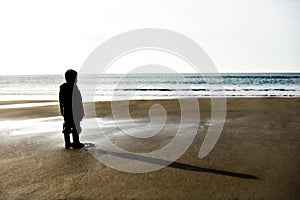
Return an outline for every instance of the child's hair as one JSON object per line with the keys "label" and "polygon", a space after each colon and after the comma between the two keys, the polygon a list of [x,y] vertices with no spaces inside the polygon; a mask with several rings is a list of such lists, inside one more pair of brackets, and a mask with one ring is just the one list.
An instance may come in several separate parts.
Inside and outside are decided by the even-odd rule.
{"label": "child's hair", "polygon": [[77,72],[76,71],[72,69],[68,69],[65,73],[65,79],[67,83],[74,83],[76,79],[77,75]]}

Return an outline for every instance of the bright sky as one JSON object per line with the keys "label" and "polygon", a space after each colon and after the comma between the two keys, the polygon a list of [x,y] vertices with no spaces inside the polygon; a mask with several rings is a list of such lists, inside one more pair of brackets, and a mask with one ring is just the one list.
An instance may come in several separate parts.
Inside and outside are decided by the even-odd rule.
{"label": "bright sky", "polygon": [[[300,72],[300,0],[162,0],[101,0],[71,1],[53,0],[49,1],[29,0],[0,0],[0,74],[62,74],[68,68],[74,68],[79,70],[83,62],[92,51],[105,40],[113,36],[129,30],[140,28],[161,28],[168,29],[182,33],[198,43],[208,54],[212,59],[220,72]],[[113,73],[121,71],[116,69],[109,71]],[[190,72],[183,67],[182,72]]]}

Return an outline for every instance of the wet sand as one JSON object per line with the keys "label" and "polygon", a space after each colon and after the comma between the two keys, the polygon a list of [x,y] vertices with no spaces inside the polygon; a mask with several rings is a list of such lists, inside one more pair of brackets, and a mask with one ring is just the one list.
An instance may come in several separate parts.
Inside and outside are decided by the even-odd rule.
{"label": "wet sand", "polygon": [[[134,174],[117,171],[99,162],[89,151],[83,150],[64,149],[63,136],[60,132],[62,119],[59,115],[58,105],[37,106],[33,107],[0,108],[0,131],[0,199],[298,199],[300,195],[300,117],[300,98],[231,98],[227,101],[227,115],[225,124],[221,137],[212,151],[203,159],[198,159],[198,153],[209,124],[210,112],[210,101],[206,99],[199,99],[201,115],[198,133],[189,149],[177,160],[167,167],[157,171],[141,174]],[[148,110],[151,105],[158,103],[164,106],[168,114],[167,122],[171,124],[180,123],[180,112],[178,100],[136,100],[130,102],[130,112],[132,117],[137,120],[148,121]],[[161,136],[152,138],[148,141],[142,140],[138,141],[128,138],[115,136],[112,138],[117,145],[130,151],[138,151],[143,147],[146,152],[159,148],[169,141],[173,133],[171,128]],[[119,131],[111,121],[112,117],[110,106],[110,102],[96,102],[97,116],[102,120],[104,131],[112,134]],[[25,101],[11,102],[0,102],[0,105],[30,103],[42,103],[46,101]],[[83,142],[93,142],[87,136],[84,130],[81,136]],[[143,162],[156,162],[151,159],[143,158]],[[90,116],[87,108],[86,122]]]}

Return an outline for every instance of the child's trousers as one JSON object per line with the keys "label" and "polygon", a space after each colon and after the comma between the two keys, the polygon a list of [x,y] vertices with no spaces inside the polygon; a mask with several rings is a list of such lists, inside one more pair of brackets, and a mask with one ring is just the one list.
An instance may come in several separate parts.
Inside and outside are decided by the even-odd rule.
{"label": "child's trousers", "polygon": [[70,147],[71,145],[70,138],[70,134],[72,134],[73,142],[74,145],[80,143],[79,138],[79,133],[81,132],[80,123],[79,121],[75,126],[75,123],[72,121],[66,121],[65,119],[65,123],[63,125],[63,131],[62,131],[64,135],[65,145],[66,147]]}

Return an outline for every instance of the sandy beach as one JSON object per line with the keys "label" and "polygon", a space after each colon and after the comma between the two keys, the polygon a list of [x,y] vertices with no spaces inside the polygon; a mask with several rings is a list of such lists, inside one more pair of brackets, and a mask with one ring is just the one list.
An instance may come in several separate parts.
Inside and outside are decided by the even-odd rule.
{"label": "sandy beach", "polygon": [[[300,117],[300,98],[228,98],[226,121],[220,139],[212,151],[204,159],[199,159],[198,154],[209,124],[210,116],[210,99],[198,99],[201,111],[199,128],[197,135],[189,149],[177,160],[163,169],[149,173],[135,174],[118,171],[101,163],[87,150],[65,149],[61,129],[63,120],[59,112],[58,102],[52,101],[0,101],[0,160],[1,164],[0,173],[0,199],[137,199],[226,199],[230,200],[251,199],[299,199],[300,195]],[[161,104],[166,109],[168,116],[167,121],[170,125],[166,127],[162,134],[153,137],[147,141],[125,137],[112,136],[113,142],[122,148],[135,152],[139,152],[143,146],[145,152],[162,147],[174,136],[173,124],[178,124],[180,120],[180,110],[178,100],[134,100],[130,102],[130,113],[133,119],[144,122],[148,122],[148,111],[150,106],[154,104]],[[108,134],[113,134],[120,131],[112,121],[111,102],[96,102],[96,112],[104,131]],[[92,142],[83,125],[83,131],[80,136],[82,142]],[[88,121],[91,117],[87,108],[87,114],[84,120]],[[145,162],[151,161],[144,158]]]}

